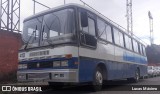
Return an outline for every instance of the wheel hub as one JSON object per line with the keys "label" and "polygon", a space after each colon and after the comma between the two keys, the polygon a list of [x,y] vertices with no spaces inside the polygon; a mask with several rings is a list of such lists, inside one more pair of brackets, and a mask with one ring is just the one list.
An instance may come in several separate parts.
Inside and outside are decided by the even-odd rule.
{"label": "wheel hub", "polygon": [[136,73],[136,79],[138,82],[139,79],[139,75],[137,71]]}
{"label": "wheel hub", "polygon": [[102,84],[103,80],[103,78],[101,72],[97,71],[96,74],[96,79],[99,84]]}

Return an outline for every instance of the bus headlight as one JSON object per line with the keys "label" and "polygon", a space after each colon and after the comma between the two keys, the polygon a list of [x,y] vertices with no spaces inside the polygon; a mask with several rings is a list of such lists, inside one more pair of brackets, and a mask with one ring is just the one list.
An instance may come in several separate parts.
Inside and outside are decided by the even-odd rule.
{"label": "bus headlight", "polygon": [[61,64],[61,62],[59,61],[54,61],[53,63],[53,67],[59,67]]}
{"label": "bus headlight", "polygon": [[61,66],[68,66],[68,61],[61,61]]}
{"label": "bus headlight", "polygon": [[61,67],[68,66],[68,61],[66,60],[64,61],[53,61],[53,67],[58,67],[63,66]]}
{"label": "bus headlight", "polygon": [[19,64],[18,67],[18,69],[27,69],[27,64]]}

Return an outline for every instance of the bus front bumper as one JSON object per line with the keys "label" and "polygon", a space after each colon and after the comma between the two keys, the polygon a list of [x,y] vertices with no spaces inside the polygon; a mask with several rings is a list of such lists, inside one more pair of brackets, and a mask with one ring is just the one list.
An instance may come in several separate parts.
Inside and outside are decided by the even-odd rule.
{"label": "bus front bumper", "polygon": [[78,69],[54,69],[50,70],[19,70],[17,73],[17,80],[20,82],[33,82],[31,81],[38,82],[78,82]]}

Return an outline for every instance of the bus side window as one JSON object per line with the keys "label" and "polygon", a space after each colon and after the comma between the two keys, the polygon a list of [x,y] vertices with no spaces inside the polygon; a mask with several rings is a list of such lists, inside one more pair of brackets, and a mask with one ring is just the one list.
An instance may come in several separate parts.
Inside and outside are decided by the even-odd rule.
{"label": "bus side window", "polygon": [[125,44],[127,49],[132,50],[133,50],[132,47],[132,42],[131,38],[127,35],[125,35]]}
{"label": "bus side window", "polygon": [[106,40],[110,42],[112,42],[112,29],[110,25],[106,23],[102,20],[101,19],[97,19],[98,33],[98,37],[99,37],[104,40]]}
{"label": "bus side window", "polygon": [[142,54],[141,50],[141,46],[139,42],[138,45],[138,50],[139,54]]}
{"label": "bus side window", "polygon": [[141,45],[142,53],[143,56],[144,54],[143,45]]}
{"label": "bus side window", "polygon": [[123,47],[124,47],[124,42],[123,33],[121,32],[119,32],[119,36],[120,46]]}
{"label": "bus side window", "polygon": [[106,40],[107,36],[106,38],[106,32],[105,28],[106,28],[105,22],[99,19],[97,20],[98,32],[98,37],[99,37],[104,40]]}
{"label": "bus side window", "polygon": [[114,40],[115,44],[120,45],[119,40],[119,31],[117,29],[113,28],[114,36]]}
{"label": "bus side window", "polygon": [[144,57],[145,56],[146,56],[145,46],[143,46]]}
{"label": "bus side window", "polygon": [[112,31],[111,26],[107,24],[106,31],[107,37],[107,41],[112,42]]}
{"label": "bus side window", "polygon": [[133,40],[133,44],[134,52],[137,52],[138,54],[138,46],[137,41]]}
{"label": "bus side window", "polygon": [[116,44],[122,47],[124,47],[124,39],[123,41],[124,37],[123,39],[123,33],[118,30],[119,29],[113,28],[114,35],[114,39],[115,43]]}
{"label": "bus side window", "polygon": [[141,55],[143,55],[142,45],[140,44]]}
{"label": "bus side window", "polygon": [[126,35],[124,35],[125,42],[125,46],[128,50],[129,48],[128,36]]}

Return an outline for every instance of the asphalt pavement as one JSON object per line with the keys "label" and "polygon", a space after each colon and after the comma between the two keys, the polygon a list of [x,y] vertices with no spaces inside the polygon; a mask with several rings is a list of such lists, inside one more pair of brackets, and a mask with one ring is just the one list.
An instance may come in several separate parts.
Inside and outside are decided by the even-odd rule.
{"label": "asphalt pavement", "polygon": [[[31,94],[160,94],[160,91],[157,90],[160,90],[160,77],[154,77],[152,78],[142,79],[137,83],[128,82],[127,80],[123,80],[111,81],[105,82],[108,84],[106,85],[105,85],[101,91],[94,92],[90,87],[91,86],[84,86],[86,85],[78,86],[71,86],[65,87],[59,90],[55,90],[51,88],[47,88],[41,92],[35,92]],[[142,90],[138,90],[140,87],[140,89],[142,88]],[[145,89],[144,91],[143,89],[144,87]]]}

